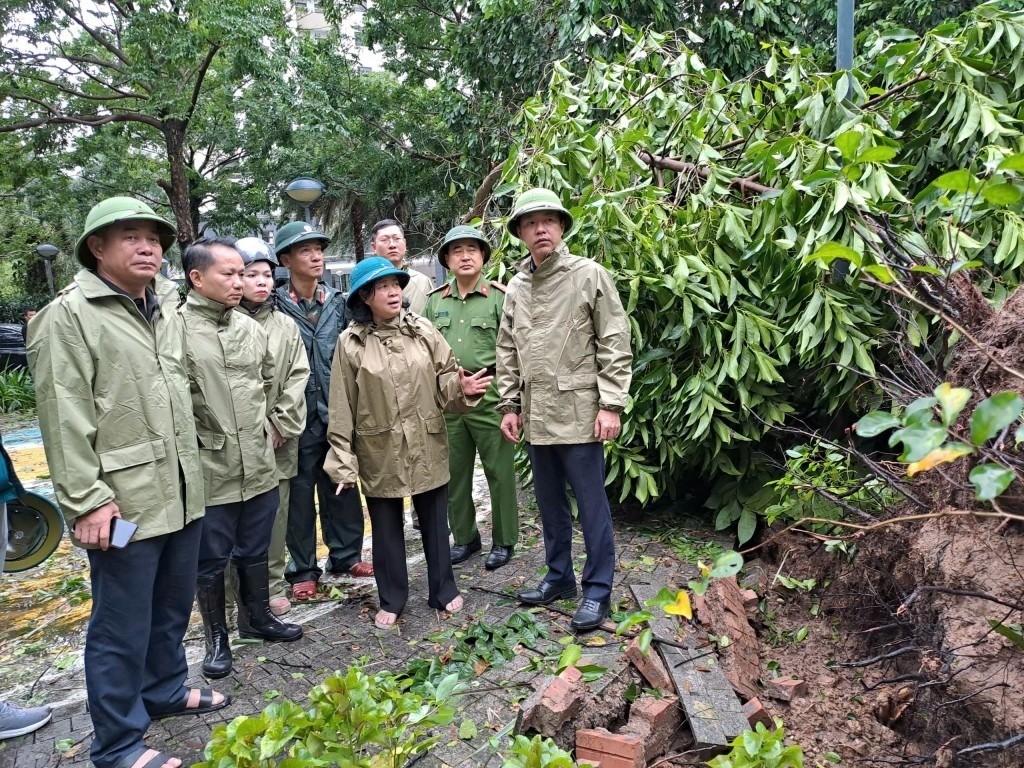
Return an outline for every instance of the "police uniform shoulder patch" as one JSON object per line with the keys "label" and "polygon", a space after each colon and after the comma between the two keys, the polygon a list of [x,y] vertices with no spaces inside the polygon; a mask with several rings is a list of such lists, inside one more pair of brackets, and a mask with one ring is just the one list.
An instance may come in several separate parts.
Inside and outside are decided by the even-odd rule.
{"label": "police uniform shoulder patch", "polygon": [[442,284],[433,289],[429,291],[427,295],[432,295],[436,293],[440,292],[444,290],[448,287],[448,283],[442,283]]}
{"label": "police uniform shoulder patch", "polygon": [[506,285],[496,281],[492,281],[488,284],[492,287],[495,288],[503,293],[507,293],[507,287]]}

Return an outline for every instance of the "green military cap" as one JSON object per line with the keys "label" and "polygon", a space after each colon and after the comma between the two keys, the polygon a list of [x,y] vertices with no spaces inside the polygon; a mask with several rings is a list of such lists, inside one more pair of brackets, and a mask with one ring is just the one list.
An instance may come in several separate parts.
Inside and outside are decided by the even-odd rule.
{"label": "green military cap", "polygon": [[318,231],[311,225],[304,222],[296,221],[287,224],[278,230],[275,243],[275,253],[279,256],[293,246],[306,241],[315,240],[321,241],[324,247],[330,242],[330,237]]}
{"label": "green military cap", "polygon": [[90,269],[95,269],[97,265],[96,259],[87,243],[89,236],[97,233],[103,228],[117,222],[131,220],[144,220],[156,222],[161,243],[164,253],[175,243],[176,227],[155,213],[151,207],[145,203],[130,197],[123,196],[106,199],[92,208],[86,219],[84,232],[78,240],[75,249],[75,255],[82,264]]}
{"label": "green military cap", "polygon": [[484,253],[484,259],[485,263],[490,257],[491,253],[491,245],[477,228],[467,225],[459,225],[449,230],[438,250],[438,259],[444,268],[448,269],[447,257],[450,245],[457,240],[468,239],[479,242]]}
{"label": "green military cap", "polygon": [[515,237],[519,238],[519,224],[523,215],[540,211],[553,211],[560,214],[563,224],[563,236],[568,234],[572,227],[574,222],[570,213],[563,205],[555,192],[544,188],[535,188],[523,192],[516,200],[511,214],[507,224],[508,231]]}

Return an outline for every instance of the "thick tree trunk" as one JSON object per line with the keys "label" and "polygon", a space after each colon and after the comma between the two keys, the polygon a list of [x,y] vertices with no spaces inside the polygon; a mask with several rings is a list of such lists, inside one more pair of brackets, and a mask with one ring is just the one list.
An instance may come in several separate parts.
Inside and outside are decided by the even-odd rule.
{"label": "thick tree trunk", "polygon": [[193,221],[192,210],[186,166],[185,153],[185,141],[187,125],[183,120],[166,120],[163,125],[170,175],[170,182],[161,184],[168,196],[170,205],[177,227],[177,237],[179,246],[183,249],[196,238],[196,227]]}
{"label": "thick tree trunk", "polygon": [[365,258],[364,235],[365,218],[366,214],[365,205],[361,197],[357,194],[352,194],[350,200],[349,211],[353,245],[356,263]]}

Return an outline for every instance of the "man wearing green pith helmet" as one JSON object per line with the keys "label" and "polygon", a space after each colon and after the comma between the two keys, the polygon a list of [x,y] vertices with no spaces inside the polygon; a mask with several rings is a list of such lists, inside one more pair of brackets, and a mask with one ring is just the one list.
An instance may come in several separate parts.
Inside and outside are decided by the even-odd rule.
{"label": "man wearing green pith helmet", "polygon": [[[451,553],[452,564],[463,563],[482,548],[472,493],[472,484],[476,455],[480,456],[490,493],[492,528],[492,548],[485,562],[485,569],[494,570],[509,562],[518,538],[518,514],[514,467],[514,445],[502,438],[500,431],[501,415],[495,410],[498,400],[497,388],[493,383],[487,390],[480,406],[467,413],[445,415],[449,444],[451,473],[448,514],[454,542]],[[453,275],[450,281],[431,292],[423,313],[441,333],[452,348],[459,365],[471,372],[495,368],[497,335],[506,288],[503,284],[483,278],[482,269],[491,254],[491,244],[472,226],[456,226],[448,232],[438,251],[438,261]]]}
{"label": "man wearing green pith helmet", "polygon": [[[191,615],[205,505],[204,485],[188,378],[184,324],[175,309],[178,303],[177,286],[159,275],[163,253],[175,243],[175,228],[140,200],[116,196],[92,208],[74,252],[84,267],[69,285],[29,323],[28,360],[36,386],[40,428],[56,495],[76,541],[89,552],[92,607],[84,654],[89,710],[93,726],[91,761],[99,768],[179,768],[181,760],[146,747],[144,739],[152,719],[207,712],[227,706],[229,698],[212,690],[185,687],[187,664],[182,641]],[[124,548],[110,547],[111,526],[120,519],[139,526]]]}

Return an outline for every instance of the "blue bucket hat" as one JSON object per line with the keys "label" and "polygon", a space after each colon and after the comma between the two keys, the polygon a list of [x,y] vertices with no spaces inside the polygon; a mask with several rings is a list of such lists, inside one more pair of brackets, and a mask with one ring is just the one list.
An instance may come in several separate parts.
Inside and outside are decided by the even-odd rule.
{"label": "blue bucket hat", "polygon": [[358,294],[359,289],[366,286],[383,277],[394,276],[398,279],[400,286],[404,289],[411,277],[406,271],[396,268],[387,259],[377,256],[366,258],[358,263],[351,272],[350,281],[350,292],[347,299],[347,304],[351,308],[359,301]]}

